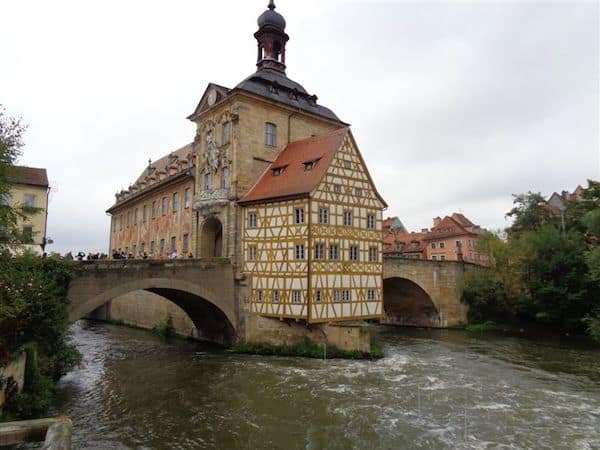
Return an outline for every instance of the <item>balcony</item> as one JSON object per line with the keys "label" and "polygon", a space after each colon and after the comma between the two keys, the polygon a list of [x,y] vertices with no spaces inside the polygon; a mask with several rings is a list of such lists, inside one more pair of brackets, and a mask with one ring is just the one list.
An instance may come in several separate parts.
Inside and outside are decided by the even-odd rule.
{"label": "balcony", "polygon": [[223,206],[227,204],[229,200],[229,188],[221,188],[217,189],[212,189],[200,191],[194,198],[193,203],[194,209],[199,211],[201,215],[206,216],[219,213]]}

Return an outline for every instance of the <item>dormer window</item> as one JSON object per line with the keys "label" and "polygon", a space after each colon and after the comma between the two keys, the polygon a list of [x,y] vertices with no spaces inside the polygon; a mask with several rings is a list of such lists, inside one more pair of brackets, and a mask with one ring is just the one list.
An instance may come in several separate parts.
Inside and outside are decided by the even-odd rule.
{"label": "dormer window", "polygon": [[272,172],[273,176],[279,176],[284,170],[286,166],[279,166],[281,167],[276,167],[272,169]]}
{"label": "dormer window", "polygon": [[317,164],[320,158],[317,158],[317,159],[306,161],[303,163],[305,172],[306,171],[309,171],[313,169]]}

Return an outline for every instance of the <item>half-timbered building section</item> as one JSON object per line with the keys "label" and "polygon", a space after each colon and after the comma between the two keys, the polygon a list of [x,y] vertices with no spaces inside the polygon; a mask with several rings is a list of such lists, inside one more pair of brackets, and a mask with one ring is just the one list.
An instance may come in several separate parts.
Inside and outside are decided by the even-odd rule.
{"label": "half-timbered building section", "polygon": [[308,313],[307,284],[308,262],[308,228],[305,215],[308,210],[308,203],[306,199],[253,205],[246,208],[244,243],[244,271],[255,274],[251,280],[251,311],[266,316],[306,318]]}
{"label": "half-timbered building section", "polygon": [[326,322],[380,317],[382,313],[382,211],[386,205],[377,192],[349,129],[343,128],[326,134],[288,144],[240,202],[245,212],[244,238],[244,271],[251,275],[251,310],[261,315],[304,319],[310,322]]}
{"label": "half-timbered building section", "polygon": [[312,300],[309,321],[316,322],[368,318],[376,318],[382,316],[382,212],[386,205],[376,190],[350,131],[348,129],[322,180],[311,195],[311,236],[314,260],[311,264],[310,283]]}

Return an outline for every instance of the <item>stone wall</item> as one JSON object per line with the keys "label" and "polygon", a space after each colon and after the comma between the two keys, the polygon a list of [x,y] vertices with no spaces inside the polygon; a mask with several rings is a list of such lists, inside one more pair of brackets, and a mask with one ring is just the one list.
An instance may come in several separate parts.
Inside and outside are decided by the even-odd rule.
{"label": "stone wall", "polygon": [[[4,380],[12,378],[17,382],[19,392],[23,390],[26,365],[26,355],[25,351],[22,351],[13,358],[6,366],[0,367],[0,379]],[[5,388],[0,389],[0,412],[5,402]]]}
{"label": "stone wall", "polygon": [[245,340],[249,342],[262,343],[269,343],[275,345],[290,345],[297,344],[307,339],[319,345],[325,344],[337,347],[344,350],[357,350],[370,354],[370,332],[367,324],[359,322],[355,323],[313,324],[291,320],[283,320],[253,315],[249,315],[245,322]]}
{"label": "stone wall", "polygon": [[186,336],[196,336],[195,328],[193,323],[189,317],[183,310],[173,303],[158,295],[145,291],[137,291],[118,297],[107,304],[108,311],[104,313],[105,315],[104,319],[109,319],[144,328],[149,329],[164,321],[169,314],[171,315],[175,329],[180,334]]}

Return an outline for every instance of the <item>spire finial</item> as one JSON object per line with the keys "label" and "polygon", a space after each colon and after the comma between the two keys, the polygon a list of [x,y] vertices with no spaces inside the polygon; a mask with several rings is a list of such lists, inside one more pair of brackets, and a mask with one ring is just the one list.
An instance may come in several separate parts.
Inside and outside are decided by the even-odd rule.
{"label": "spire finial", "polygon": [[274,5],[274,0],[270,0],[269,2],[268,9],[273,10],[276,8],[275,3]]}

